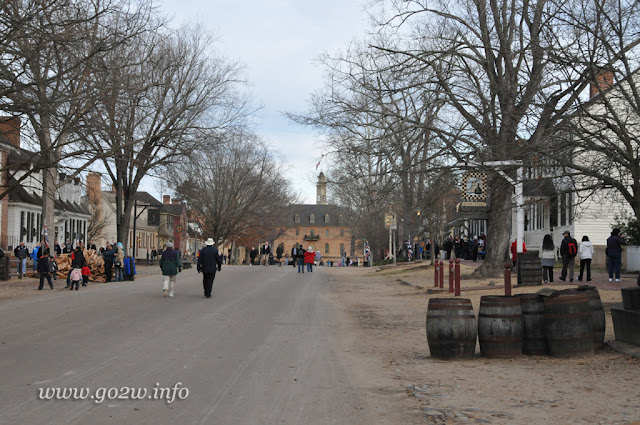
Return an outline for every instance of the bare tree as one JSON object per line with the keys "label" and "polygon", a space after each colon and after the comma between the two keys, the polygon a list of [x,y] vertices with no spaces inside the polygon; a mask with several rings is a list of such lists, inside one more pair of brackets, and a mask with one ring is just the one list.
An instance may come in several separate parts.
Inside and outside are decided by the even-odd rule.
{"label": "bare tree", "polygon": [[102,55],[142,29],[150,11],[148,4],[141,2],[136,6],[126,0],[96,0],[91,2],[72,0],[13,0],[0,2],[0,31],[3,35],[3,57],[0,63],[0,107],[13,115],[26,118],[32,139],[40,152],[40,163],[31,171],[42,171],[42,199],[43,221],[49,228],[53,228],[57,170],[64,158],[83,158],[72,177],[84,169],[95,160],[95,155],[85,149],[77,149],[78,131],[86,114],[96,105],[96,82],[92,77],[93,66]]}
{"label": "bare tree", "polygon": [[90,134],[92,148],[101,151],[100,157],[116,189],[116,217],[119,240],[126,243],[135,194],[143,177],[185,157],[216,139],[220,133],[242,125],[247,115],[254,111],[250,99],[238,92],[242,84],[240,65],[213,55],[211,38],[198,27],[186,27],[174,32],[163,29],[144,34],[133,43],[113,51],[104,61],[99,81],[101,102],[97,111],[88,118],[93,126],[101,129]]}
{"label": "bare tree", "polygon": [[[487,3],[481,0],[459,0],[452,2],[392,1],[392,17],[380,23],[387,28],[396,27],[398,36],[404,38],[401,49],[378,45],[379,49],[393,55],[404,55],[403,68],[421,72],[426,67],[432,70],[434,78],[447,100],[452,125],[444,129],[449,136],[453,154],[462,162],[467,158],[480,162],[503,161],[531,165],[545,139],[556,131],[557,124],[576,108],[576,101],[588,83],[584,75],[586,68],[567,67],[568,62],[587,64],[590,60],[575,48],[583,41],[581,32],[568,24],[570,14],[587,5],[566,2],[517,0]],[[508,254],[513,190],[501,175],[488,168],[489,197],[488,250],[487,259],[478,273],[493,273],[500,270]],[[503,172],[515,176],[515,167],[506,167]],[[468,131],[458,132],[456,125],[468,126]]]}
{"label": "bare tree", "polygon": [[304,115],[289,114],[290,118],[302,124],[314,126],[327,134],[335,175],[330,182],[340,204],[353,210],[351,223],[358,229],[360,222],[367,238],[377,246],[372,246],[375,253],[384,247],[380,230],[375,231],[373,227],[381,225],[385,211],[393,210],[405,226],[401,226],[401,238],[411,237],[411,223],[415,221],[417,209],[422,202],[427,174],[444,163],[444,146],[432,130],[438,119],[440,110],[444,104],[436,87],[429,83],[430,77],[424,73],[407,73],[397,67],[399,56],[386,55],[367,47],[357,46],[335,58],[324,57],[323,62],[328,74],[326,88],[313,97],[310,111]]}
{"label": "bare tree", "polygon": [[264,143],[253,135],[243,132],[236,132],[227,136],[219,143],[198,149],[189,161],[181,162],[177,167],[177,171],[167,173],[168,179],[178,197],[186,201],[190,209],[195,210],[200,220],[204,232],[218,242],[243,239],[258,240],[276,239],[273,230],[281,228],[283,211],[294,199],[289,190],[289,185],[284,176],[284,170],[274,159]]}
{"label": "bare tree", "polygon": [[546,162],[564,167],[563,174],[571,179],[571,189],[576,190],[577,198],[582,199],[596,195],[608,201],[614,199],[628,205],[636,222],[640,217],[640,129],[640,72],[640,5],[636,2],[612,2],[596,1],[591,6],[571,15],[571,25],[579,30],[589,42],[582,45],[583,55],[592,57],[593,61],[586,73],[586,77],[591,85],[589,98],[579,98],[577,111],[564,121],[555,137],[549,139],[541,156]]}

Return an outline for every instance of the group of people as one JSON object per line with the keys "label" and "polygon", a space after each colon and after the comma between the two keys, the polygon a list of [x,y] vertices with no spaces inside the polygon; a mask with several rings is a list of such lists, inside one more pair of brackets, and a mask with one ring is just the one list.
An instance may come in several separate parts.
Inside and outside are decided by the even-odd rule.
{"label": "group of people", "polygon": [[[576,256],[579,260],[580,269],[577,280],[582,282],[585,277],[587,282],[592,281],[591,270],[591,265],[594,254],[594,247],[587,235],[583,236],[580,244],[571,235],[567,229],[563,234],[563,238],[559,251],[562,268],[559,279],[565,282],[568,276],[570,282],[574,282],[574,269]],[[626,243],[624,237],[619,228],[614,228],[607,240],[607,245],[605,251],[609,281],[620,282],[621,260],[623,250],[622,246]],[[558,258],[556,247],[550,234],[545,234],[539,253],[543,274],[544,283],[553,282],[553,268]],[[517,241],[514,241],[511,246],[512,258],[514,265],[517,257]],[[527,252],[523,242],[523,253]]]}
{"label": "group of people", "polygon": [[[18,261],[18,276],[21,280],[26,272],[26,258],[33,258],[33,271],[39,275],[40,281],[38,290],[43,290],[45,278],[53,290],[53,280],[57,280],[57,275],[58,268],[56,259],[62,254],[69,254],[71,259],[71,268],[67,276],[65,289],[78,289],[80,285],[86,286],[91,272],[83,253],[85,245],[81,242],[73,249],[68,241],[62,248],[56,239],[52,250],[44,243],[38,243],[30,253],[23,241],[14,250],[14,254]],[[109,243],[98,251],[95,244],[89,243],[89,248],[95,250],[103,257],[106,281],[110,282],[115,275],[115,281],[124,281],[123,267],[125,254],[123,244],[119,242],[113,245]]]}
{"label": "group of people", "polygon": [[291,257],[293,261],[295,261],[298,267],[298,273],[305,273],[305,264],[309,273],[313,272],[313,266],[316,259],[316,252],[314,251],[312,246],[308,246],[307,250],[304,249],[302,244],[294,244],[294,245],[291,251]]}

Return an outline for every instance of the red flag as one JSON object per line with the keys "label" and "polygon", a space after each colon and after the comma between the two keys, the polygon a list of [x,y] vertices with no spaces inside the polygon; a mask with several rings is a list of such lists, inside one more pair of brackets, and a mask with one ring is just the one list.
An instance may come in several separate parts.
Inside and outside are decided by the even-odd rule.
{"label": "red flag", "polygon": [[318,168],[321,162],[321,161],[320,159],[316,165],[316,172]]}

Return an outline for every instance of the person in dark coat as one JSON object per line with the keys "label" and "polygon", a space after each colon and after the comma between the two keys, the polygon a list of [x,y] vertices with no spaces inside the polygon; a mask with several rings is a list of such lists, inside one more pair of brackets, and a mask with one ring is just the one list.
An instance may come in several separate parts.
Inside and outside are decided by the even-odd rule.
{"label": "person in dark coat", "polygon": [[67,280],[67,287],[70,287],[70,291],[74,289],[74,282],[75,284],[75,289],[78,290],[81,278],[77,280],[72,280],[72,276],[74,272],[74,269],[82,269],[86,265],[86,261],[83,252],[82,248],[79,244],[71,254],[71,269],[68,275]]}
{"label": "person in dark coat", "polygon": [[212,238],[208,238],[205,244],[206,246],[200,252],[197,263],[197,271],[203,273],[203,282],[204,296],[207,298],[211,298],[211,294],[216,271],[221,271],[222,260],[217,249],[213,246],[214,242]]}
{"label": "person in dark coat", "polygon": [[607,240],[606,254],[608,258],[608,266],[609,282],[613,280],[615,273],[615,281],[620,282],[621,261],[622,253],[622,247],[626,242],[619,228],[614,228],[611,233],[611,235]]}
{"label": "person in dark coat", "polygon": [[53,289],[53,285],[49,265],[49,258],[50,252],[48,248],[46,248],[42,256],[37,260],[37,270],[39,274],[39,278],[40,278],[38,290],[42,290],[44,285],[44,279],[46,278],[51,289]]}
{"label": "person in dark coat", "polygon": [[165,249],[160,260],[159,265],[162,271],[163,279],[163,297],[174,297],[174,290],[177,274],[181,271],[182,267],[178,251],[174,250],[172,242],[166,242],[166,249]]}
{"label": "person in dark coat", "polygon": [[575,257],[576,257],[578,248],[578,244],[576,240],[572,236],[571,238],[570,232],[567,230],[562,233],[564,237],[560,247],[560,254],[562,258],[563,266],[561,273],[560,280],[565,281],[567,276],[567,270],[568,268],[570,282],[573,282],[574,274]]}
{"label": "person in dark coat", "polygon": [[112,268],[116,251],[111,244],[107,243],[106,248],[102,253],[104,262],[104,266],[106,278],[106,282],[111,282],[112,276]]}

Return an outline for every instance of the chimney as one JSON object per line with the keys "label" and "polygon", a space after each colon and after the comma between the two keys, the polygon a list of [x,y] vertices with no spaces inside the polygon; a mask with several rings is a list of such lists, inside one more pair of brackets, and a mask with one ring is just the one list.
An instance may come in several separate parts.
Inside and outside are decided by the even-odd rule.
{"label": "chimney", "polygon": [[9,143],[15,147],[20,148],[20,130],[21,122],[19,118],[13,117],[0,117],[0,135],[6,138]]}
{"label": "chimney", "polygon": [[171,204],[171,199],[170,195],[163,195],[163,203],[164,205],[168,205]]}
{"label": "chimney", "polygon": [[590,91],[590,99],[602,92],[603,92],[613,87],[614,83],[614,73],[612,69],[599,68],[596,72],[597,72],[594,79],[596,81],[591,84]]}
{"label": "chimney", "polygon": [[175,199],[171,201],[172,206],[173,205],[177,205],[180,204],[180,200]]}
{"label": "chimney", "polygon": [[99,203],[100,198],[101,194],[101,174],[96,172],[90,172],[87,176],[86,181],[87,187],[87,191],[88,199],[90,204],[95,204]]}

